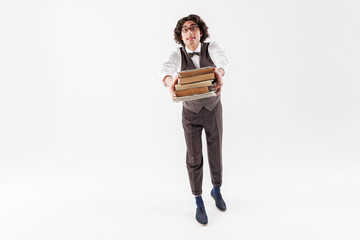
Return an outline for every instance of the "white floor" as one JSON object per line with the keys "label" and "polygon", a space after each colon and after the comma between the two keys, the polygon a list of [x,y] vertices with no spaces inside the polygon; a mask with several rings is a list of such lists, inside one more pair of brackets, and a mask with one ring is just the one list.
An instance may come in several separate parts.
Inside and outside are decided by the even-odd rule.
{"label": "white floor", "polygon": [[344,159],[341,164],[335,159],[330,159],[300,156],[290,159],[290,155],[259,154],[252,156],[241,155],[239,150],[224,155],[224,184],[221,190],[228,206],[226,213],[217,210],[209,193],[211,188],[207,162],[204,166],[204,191],[203,196],[209,220],[205,227],[197,223],[194,217],[195,211],[195,202],[190,192],[183,156],[177,153],[173,159],[169,159],[164,156],[155,164],[151,156],[147,159],[136,159],[136,155],[128,161],[120,161],[119,156],[105,156],[101,158],[92,151],[93,155],[89,154],[81,156],[64,155],[56,158],[50,155],[39,156],[35,159],[27,159],[3,162],[0,186],[1,199],[0,232],[1,239],[11,240],[72,239],[199,239],[356,239],[360,239],[360,195],[359,191],[360,181],[359,171],[360,163]]}

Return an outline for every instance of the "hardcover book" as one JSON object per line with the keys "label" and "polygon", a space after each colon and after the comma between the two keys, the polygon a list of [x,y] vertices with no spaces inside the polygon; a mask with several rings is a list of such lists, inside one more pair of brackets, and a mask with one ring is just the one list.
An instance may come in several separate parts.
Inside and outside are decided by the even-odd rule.
{"label": "hardcover book", "polygon": [[187,70],[179,72],[179,76],[182,77],[187,77],[197,75],[203,74],[210,73],[214,72],[214,68],[212,67],[205,67],[196,69],[188,70]]}
{"label": "hardcover book", "polygon": [[186,84],[181,85],[183,84],[177,84],[175,85],[175,89],[176,91],[188,89],[200,87],[206,86],[208,87],[213,85],[213,80],[208,80],[204,81],[194,83]]}
{"label": "hardcover book", "polygon": [[209,92],[209,88],[205,86],[203,87],[201,87],[188,89],[176,91],[175,93],[177,97],[189,96],[190,95],[200,94],[204,93]]}
{"label": "hardcover book", "polygon": [[212,73],[208,73],[197,75],[190,76],[186,77],[181,77],[179,78],[180,84],[187,84],[197,82],[208,80],[213,80],[215,79],[215,75],[212,71]]}
{"label": "hardcover book", "polygon": [[188,101],[200,99],[205,98],[212,97],[216,96],[216,91],[214,90],[212,91],[210,91],[205,93],[194,95],[187,96],[181,97],[177,97],[173,98],[174,103],[175,102]]}

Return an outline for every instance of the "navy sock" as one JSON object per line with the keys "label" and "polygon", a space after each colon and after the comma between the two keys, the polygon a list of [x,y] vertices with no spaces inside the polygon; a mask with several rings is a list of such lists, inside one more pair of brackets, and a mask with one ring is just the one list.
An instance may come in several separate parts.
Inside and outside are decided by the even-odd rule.
{"label": "navy sock", "polygon": [[217,195],[220,194],[220,186],[214,186],[213,188],[213,192]]}
{"label": "navy sock", "polygon": [[204,203],[202,198],[201,195],[196,197],[195,198],[197,207],[204,207]]}

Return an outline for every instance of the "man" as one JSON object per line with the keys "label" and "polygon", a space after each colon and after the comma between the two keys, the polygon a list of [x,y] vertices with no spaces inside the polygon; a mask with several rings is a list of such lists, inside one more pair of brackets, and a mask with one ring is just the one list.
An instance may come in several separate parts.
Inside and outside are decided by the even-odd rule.
{"label": "man", "polygon": [[204,42],[209,37],[208,28],[204,21],[197,15],[192,14],[179,20],[174,30],[174,38],[176,42],[182,45],[170,54],[169,58],[162,66],[160,70],[160,76],[165,86],[169,87],[171,97],[175,98],[175,86],[178,82],[178,72],[203,67],[213,66],[215,70],[215,75],[217,79],[215,89],[217,89],[216,96],[207,98],[183,102],[182,121],[187,148],[186,162],[191,189],[195,197],[197,206],[196,213],[196,219],[199,223],[206,224],[208,221],[203,201],[201,196],[202,192],[203,165],[202,144],[201,138],[203,129],[205,129],[207,144],[210,170],[213,187],[211,194],[215,201],[217,208],[225,212],[226,205],[220,192],[220,188],[222,183],[222,107],[220,98],[220,94],[223,83],[223,77],[228,68],[228,61],[224,51],[216,42]]}

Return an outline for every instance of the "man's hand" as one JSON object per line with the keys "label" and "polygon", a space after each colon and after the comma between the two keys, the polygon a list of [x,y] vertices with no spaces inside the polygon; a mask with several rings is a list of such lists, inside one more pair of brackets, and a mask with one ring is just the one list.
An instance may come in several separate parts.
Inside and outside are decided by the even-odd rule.
{"label": "man's hand", "polygon": [[221,67],[220,69],[214,68],[214,72],[217,80],[216,82],[216,86],[215,84],[214,89],[217,89],[216,96],[220,94],[221,93],[221,89],[224,83],[223,82],[222,76],[224,75],[224,71]]}
{"label": "man's hand", "polygon": [[178,75],[175,79],[175,81],[172,76],[168,75],[164,77],[163,82],[165,87],[169,87],[169,91],[172,98],[176,97],[175,90],[175,86],[178,82],[178,80],[179,76]]}
{"label": "man's hand", "polygon": [[169,88],[170,94],[172,98],[172,99],[176,97],[175,90],[175,86],[178,82],[179,76],[178,74],[175,79],[171,84]]}

